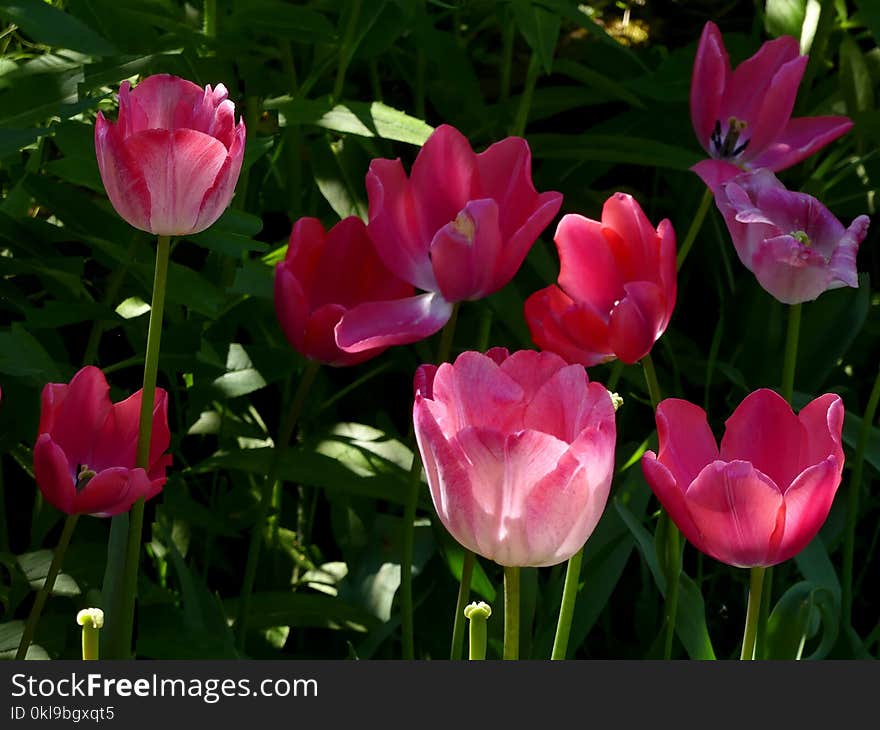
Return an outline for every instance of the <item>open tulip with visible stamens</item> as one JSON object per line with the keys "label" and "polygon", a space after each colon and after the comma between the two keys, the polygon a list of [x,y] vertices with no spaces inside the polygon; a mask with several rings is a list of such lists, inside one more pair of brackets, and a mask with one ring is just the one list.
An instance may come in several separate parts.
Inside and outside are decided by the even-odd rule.
{"label": "open tulip with visible stamens", "polygon": [[165,471],[173,458],[165,452],[171,442],[167,419],[167,394],[164,389],[156,388],[148,470],[136,467],[136,453],[142,391],[138,391],[122,402],[112,403],[109,396],[109,386],[101,370],[91,365],[79,371],[68,384],[49,383],[43,388],[39,434],[33,451],[35,479],[46,500],[58,509],[68,514],[91,514],[97,516],[110,516],[128,511],[138,499],[150,499],[160,492],[166,480]]}
{"label": "open tulip with visible stamens", "polygon": [[866,236],[870,220],[866,215],[858,216],[847,228],[817,199],[807,194],[786,189],[771,171],[762,169],[740,175],[714,187],[715,201],[724,218],[741,262],[754,273],[762,287],[778,300],[786,304],[796,304],[813,300],[828,289],[859,286],[856,265],[858,247]]}
{"label": "open tulip with visible stamens", "polygon": [[200,87],[185,79],[160,73],[143,79],[133,90],[127,80],[119,88],[119,111],[116,123],[108,121],[100,111],[96,119],[95,142],[98,165],[107,194],[118,214],[134,227],[157,235],[170,236],[198,233],[213,224],[229,205],[240,173],[245,147],[245,126],[243,121],[235,124],[235,108],[224,85]]}
{"label": "open tulip with visible stamens", "polygon": [[844,461],[841,437],[844,417],[844,406],[839,396],[830,393],[816,398],[795,415],[786,401],[771,389],[759,389],[745,398],[727,421],[720,451],[702,408],[681,399],[666,399],[659,404],[656,414],[660,454],[649,451],[642,457],[642,468],[649,485],[686,538],[701,551],[722,562],[738,567],[772,566],[796,555],[812,540],[827,517],[841,479]]}
{"label": "open tulip with visible stamens", "polygon": [[809,57],[800,54],[798,40],[788,35],[764,43],[756,53],[733,70],[718,26],[710,21],[705,24],[695,58],[690,95],[690,106],[693,128],[701,144],[712,159],[700,162],[696,167],[704,179],[711,177],[720,183],[744,169],[767,168],[778,171],[794,165],[845,133],[853,126],[851,120],[844,116],[791,117],[799,86]]}
{"label": "open tulip with visible stamens", "polygon": [[476,155],[466,137],[449,125],[442,125],[434,131],[417,156],[408,179],[400,160],[374,159],[365,178],[369,202],[369,232],[380,258],[399,278],[426,292],[416,296],[352,308],[337,329],[337,345],[348,352],[418,341],[438,331],[450,318],[454,302],[484,298],[505,286],[517,272],[531,246],[560,209],[563,196],[557,192],[537,193],[531,180],[531,154],[526,140],[510,136]]}
{"label": "open tulip with visible stamens", "polygon": [[594,529],[606,505],[614,468],[615,414],[610,393],[601,384],[589,382],[584,367],[568,364],[552,352],[519,351],[510,355],[501,347],[484,354],[469,351],[460,355],[453,364],[425,365],[418,369],[415,379],[414,427],[434,505],[445,528],[465,547],[504,566],[547,566],[564,562],[582,547]]}
{"label": "open tulip with visible stamens", "polygon": [[557,285],[552,285],[532,294],[525,302],[525,315],[533,340],[540,348],[554,352],[571,362],[590,366],[616,358],[632,364],[648,354],[669,323],[676,300],[677,289],[675,233],[670,222],[664,219],[655,230],[634,197],[617,192],[604,203],[601,222],[574,214],[564,215],[554,237],[562,264]]}

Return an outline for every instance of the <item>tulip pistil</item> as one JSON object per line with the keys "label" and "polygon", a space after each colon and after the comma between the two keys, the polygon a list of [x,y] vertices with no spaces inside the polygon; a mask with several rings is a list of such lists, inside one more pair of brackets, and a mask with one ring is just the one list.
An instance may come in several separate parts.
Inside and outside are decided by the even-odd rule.
{"label": "tulip pistil", "polygon": [[81,491],[96,474],[96,471],[90,469],[87,464],[77,464],[77,478],[75,487],[76,487],[77,492]]}
{"label": "tulip pistil", "polygon": [[812,244],[811,240],[809,236],[806,232],[802,230],[791,232],[791,236],[804,246],[809,248]]}
{"label": "tulip pistil", "polygon": [[728,118],[728,127],[726,135],[722,136],[721,120],[716,120],[710,139],[714,153],[717,158],[724,159],[735,158],[747,148],[750,140],[746,140],[740,144],[737,144],[742,133],[749,124],[745,121],[733,117]]}

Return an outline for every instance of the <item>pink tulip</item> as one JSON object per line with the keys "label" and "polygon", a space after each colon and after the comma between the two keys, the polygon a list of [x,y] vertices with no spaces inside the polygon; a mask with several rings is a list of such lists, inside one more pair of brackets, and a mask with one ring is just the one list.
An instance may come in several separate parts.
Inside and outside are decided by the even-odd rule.
{"label": "pink tulip", "polygon": [[841,479],[844,457],[841,441],[844,408],[840,397],[829,393],[814,399],[796,416],[784,399],[773,391],[762,388],[748,395],[728,420],[719,451],[703,409],[684,400],[666,399],[659,404],[656,415],[659,440],[659,456],[650,450],[642,457],[642,468],[649,485],[682,533],[702,552],[735,567],[771,566],[793,557],[811,541],[825,521]]}
{"label": "pink tulip", "polygon": [[675,233],[669,221],[664,219],[655,231],[634,197],[617,192],[604,203],[601,222],[573,214],[564,216],[554,235],[562,264],[557,284],[535,292],[525,302],[525,315],[534,342],[542,349],[555,352],[570,362],[590,366],[616,358],[632,364],[646,355],[668,326],[675,303],[677,290]]}
{"label": "pink tulip", "polygon": [[615,416],[610,394],[601,384],[590,383],[582,366],[568,365],[552,352],[519,351],[511,355],[501,347],[484,354],[464,352],[451,364],[420,367],[415,377],[414,427],[434,505],[442,522],[456,540],[470,550],[505,566],[546,566],[563,562],[580,549],[593,531],[606,505],[614,468]]}
{"label": "pink tulip", "polygon": [[845,133],[853,126],[846,116],[791,117],[797,93],[808,59],[807,55],[800,55],[798,41],[787,35],[764,43],[757,53],[733,70],[718,27],[711,20],[705,24],[695,58],[690,95],[690,104],[693,127],[700,143],[714,161],[698,163],[706,168],[715,168],[715,175],[728,177],[743,168],[754,169],[764,167],[777,171],[794,165]]}
{"label": "pink tulip", "polygon": [[326,232],[320,221],[314,218],[300,218],[293,227],[285,259],[278,264],[275,271],[275,308],[282,329],[293,347],[305,357],[330,365],[353,365],[378,355],[386,347],[377,347],[355,353],[343,352],[336,344],[334,330],[350,309],[361,305],[413,295],[413,287],[400,280],[388,270],[376,254],[365,224],[358,217],[348,217]]}
{"label": "pink tulip", "polygon": [[171,456],[164,454],[169,445],[170,435],[167,420],[167,394],[162,388],[156,388],[149,470],[135,467],[142,390],[119,403],[110,402],[108,384],[101,370],[88,366],[80,370],[68,384],[49,383],[43,389],[39,433],[34,449],[34,470],[37,483],[47,501],[64,513],[109,516],[128,511],[139,498],[149,499],[160,492],[166,480],[165,469],[171,462]]}
{"label": "pink tulip", "polygon": [[870,218],[865,215],[858,216],[846,229],[821,202],[806,194],[787,190],[770,170],[759,170],[739,175],[714,189],[716,203],[724,217],[740,260],[756,277],[764,289],[781,302],[791,304],[814,300],[825,290],[846,286],[858,287],[856,258],[858,247],[866,236]]}
{"label": "pink tulip", "polygon": [[486,297],[502,288],[514,276],[536,238],[558,212],[563,198],[558,192],[537,193],[531,181],[531,154],[525,139],[510,136],[476,155],[465,137],[451,126],[439,126],[419,152],[408,179],[400,160],[376,159],[371,163],[366,180],[369,203],[369,231],[380,257],[393,273],[427,293],[399,300],[353,308],[337,328],[337,344],[347,352],[417,341],[437,332],[451,316],[452,303]]}
{"label": "pink tulip", "polygon": [[96,122],[95,141],[98,164],[104,185],[111,202],[121,217],[136,228],[158,235],[184,235],[200,232],[216,221],[230,203],[242,164],[245,144],[245,126],[242,120],[235,126],[233,103],[227,99],[227,90],[221,83],[214,89],[209,85],[203,89],[191,82],[171,75],[160,74],[144,78],[133,91],[126,80],[119,89],[119,110],[117,123],[108,122],[99,111]]}

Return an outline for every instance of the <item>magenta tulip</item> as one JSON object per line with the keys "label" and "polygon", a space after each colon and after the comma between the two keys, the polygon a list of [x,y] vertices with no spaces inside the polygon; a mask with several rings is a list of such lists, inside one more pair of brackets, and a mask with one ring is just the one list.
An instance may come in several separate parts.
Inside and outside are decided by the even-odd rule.
{"label": "magenta tulip", "polygon": [[468,549],[505,566],[547,566],[565,561],[581,548],[595,527],[606,505],[614,467],[615,416],[610,393],[600,384],[590,383],[582,366],[568,365],[555,354],[521,350],[512,355],[497,347],[486,354],[464,352],[451,364],[420,367],[415,378],[414,424],[417,439],[434,505],[443,524],[456,540]]}
{"label": "magenta tulip", "polygon": [[784,399],[772,390],[760,389],[747,396],[727,421],[720,452],[702,409],[684,400],[670,399],[660,402],[656,415],[660,455],[648,450],[642,459],[643,472],[654,493],[687,539],[702,552],[735,567],[771,566],[795,556],[814,538],[828,514],[841,479],[844,459],[841,437],[845,409],[839,396],[829,393],[815,399],[795,415]]}
{"label": "magenta tulip", "polygon": [[326,232],[320,221],[314,218],[300,218],[293,227],[285,259],[275,268],[275,308],[281,327],[294,349],[306,357],[327,364],[339,366],[356,364],[379,354],[386,347],[377,347],[354,353],[343,352],[336,344],[335,329],[352,307],[405,297],[413,295],[413,287],[399,279],[385,267],[375,251],[365,224],[358,217],[348,217]]}
{"label": "magenta tulip", "polygon": [[541,349],[553,351],[570,362],[590,366],[616,358],[632,364],[646,355],[668,326],[675,303],[677,290],[675,233],[669,221],[664,219],[655,230],[634,198],[618,192],[604,203],[601,222],[573,214],[564,216],[557,229],[555,237],[561,263],[558,283],[534,293],[525,302],[525,315],[533,340]]}
{"label": "magenta tulip", "polygon": [[483,298],[501,289],[514,276],[535,240],[558,212],[563,198],[558,192],[537,193],[531,181],[531,154],[525,139],[510,136],[476,155],[465,137],[451,126],[438,126],[420,151],[408,179],[400,160],[376,159],[371,163],[366,180],[369,203],[369,230],[381,260],[399,277],[426,293],[416,296],[352,309],[337,328],[337,344],[348,352],[417,341],[437,332],[451,316],[453,302]]}
{"label": "magenta tulip", "polygon": [[109,386],[101,370],[91,365],[79,371],[68,384],[49,383],[43,389],[39,433],[34,449],[34,471],[37,484],[48,502],[65,513],[109,516],[128,511],[139,498],[149,499],[160,492],[166,480],[165,471],[173,457],[164,453],[171,442],[167,420],[167,392],[160,388],[156,388],[149,466],[147,470],[136,467],[136,452],[142,391],[137,392],[122,402],[112,403],[109,396]]}
{"label": "magenta tulip", "polygon": [[204,230],[218,219],[230,203],[242,164],[245,144],[245,126],[243,121],[235,125],[233,103],[227,99],[227,89],[221,84],[202,88],[191,82],[171,75],[161,74],[145,78],[132,90],[126,80],[119,89],[119,110],[117,123],[109,122],[99,111],[95,129],[95,145],[101,177],[110,200],[119,215],[134,227],[154,234],[167,236],[192,234]]}
{"label": "magenta tulip", "polygon": [[787,190],[769,169],[742,174],[714,188],[716,204],[722,213],[740,259],[770,294],[783,303],[794,304],[813,300],[826,290],[845,286],[858,287],[856,260],[858,247],[866,236],[870,218],[861,214],[846,229],[821,202],[807,194]]}
{"label": "magenta tulip", "polygon": [[700,143],[714,161],[699,164],[715,170],[714,174],[725,178],[737,173],[739,168],[754,169],[764,167],[777,171],[792,166],[847,132],[852,126],[851,120],[844,116],[791,117],[797,93],[808,59],[807,55],[800,55],[798,41],[787,35],[764,43],[757,53],[733,70],[718,27],[710,21],[705,24],[695,58],[690,95],[690,104],[693,127]]}

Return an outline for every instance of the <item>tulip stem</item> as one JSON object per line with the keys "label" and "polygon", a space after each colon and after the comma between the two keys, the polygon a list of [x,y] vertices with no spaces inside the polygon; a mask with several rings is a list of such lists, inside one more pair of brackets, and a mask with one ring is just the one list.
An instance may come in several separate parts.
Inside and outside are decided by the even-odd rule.
{"label": "tulip stem", "polygon": [[842,592],[842,621],[844,626],[851,626],[853,595],[853,578],[855,531],[858,515],[860,495],[865,455],[872,426],[874,422],[880,400],[880,370],[878,370],[862,420],[857,440],[847,499],[846,528],[844,540]]}
{"label": "tulip stem", "polygon": [[307,360],[288,412],[281,424],[277,441],[274,445],[271,465],[262,486],[258,508],[258,515],[252,528],[235,625],[237,649],[243,651],[245,647],[248,615],[264,536],[264,528],[267,522],[274,492],[280,485],[279,475],[282,453],[288,446],[301,416],[307,396],[320,369],[320,362]]}
{"label": "tulip stem", "polygon": [[217,4],[216,0],[204,0],[203,7],[203,32],[205,36],[214,39],[217,34]]}
{"label": "tulip stem", "polygon": [[706,187],[703,196],[683,242],[678,252],[677,259],[677,270],[680,270],[701,228],[710,205],[713,199],[713,194],[710,188]]}
{"label": "tulip stem", "polygon": [[566,658],[571,626],[578,590],[584,548],[582,547],[568,560],[560,609],[555,637],[550,660],[562,660]]}
{"label": "tulip stem", "polygon": [[641,361],[649,394],[651,400],[652,408],[656,411],[662,396],[652,359],[649,353],[644,356]]}
{"label": "tulip stem", "polygon": [[21,637],[15,659],[20,660],[26,658],[28,648],[32,641],[44,606],[54,586],[55,581],[62,565],[64,557],[78,519],[79,514],[69,514],[66,519],[44,582],[38,591]]}
{"label": "tulip stem", "polygon": [[510,136],[522,136],[525,132],[532,101],[534,90],[540,70],[540,62],[537,53],[533,52],[530,58],[524,86],[517,109],[515,119],[510,131]]}
{"label": "tulip stem", "polygon": [[781,387],[781,396],[791,405],[794,388],[794,382],[798,345],[802,305],[798,303],[790,306],[786,339]]}
{"label": "tulip stem", "polygon": [[751,568],[750,573],[750,586],[746,619],[741,656],[741,660],[755,660],[755,650],[762,593],[764,580],[765,568],[760,566]]}
{"label": "tulip stem", "polygon": [[469,660],[485,660],[487,649],[487,621],[492,612],[490,606],[484,602],[468,604],[461,613],[470,622],[469,633]]}
{"label": "tulip stem", "polygon": [[[468,550],[464,551],[461,577],[456,606],[450,655],[451,660],[461,660],[464,640],[464,624],[465,610],[469,597],[475,560],[475,554]],[[473,636],[473,627],[470,634]]]}
{"label": "tulip stem", "polygon": [[519,658],[520,602],[520,567],[504,566],[504,629],[503,660],[514,660]]}
{"label": "tulip stem", "polygon": [[[157,248],[152,297],[145,357],[136,460],[137,467],[149,470],[152,427],[161,340],[161,334],[170,251],[171,237],[159,235],[157,239]],[[131,655],[137,587],[137,583],[144,515],[145,499],[139,498],[129,512],[129,527],[120,589],[112,594],[118,596],[118,605],[107,610],[107,658],[126,659]]]}

